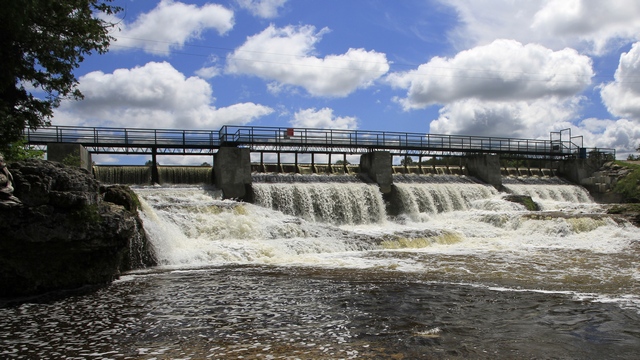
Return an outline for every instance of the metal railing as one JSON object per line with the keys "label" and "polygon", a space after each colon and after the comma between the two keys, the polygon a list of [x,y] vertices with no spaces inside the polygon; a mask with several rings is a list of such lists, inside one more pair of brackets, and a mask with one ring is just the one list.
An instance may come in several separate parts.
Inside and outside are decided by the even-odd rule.
{"label": "metal railing", "polygon": [[130,153],[137,149],[147,149],[143,152],[175,153],[175,149],[205,149],[211,151],[223,146],[245,146],[257,151],[302,151],[321,148],[328,152],[344,152],[346,148],[357,152],[387,150],[462,153],[491,153],[530,156],[544,156],[553,158],[576,157],[595,152],[615,157],[615,149],[587,149],[572,142],[573,138],[549,140],[495,137],[429,134],[379,131],[245,126],[234,126],[226,125],[217,130],[187,130],[62,126],[53,126],[41,128],[36,130],[26,129],[24,135],[28,145],[45,145],[49,143],[74,143],[81,144],[96,153]]}
{"label": "metal railing", "polygon": [[45,144],[50,142],[65,143],[80,143],[88,146],[111,145],[146,146],[152,145],[167,146],[202,146],[219,147],[218,131],[200,130],[179,130],[157,129],[121,128],[99,127],[53,126],[33,130],[29,129],[25,130],[25,136],[28,143],[33,144]]}
{"label": "metal railing", "polygon": [[[302,128],[266,127],[244,126],[230,126],[226,125],[220,129],[219,134],[221,144],[253,146],[257,145],[293,148],[303,146],[321,145],[331,148],[353,148],[375,150],[387,150],[392,149],[426,151],[444,151],[460,153],[493,153],[529,155],[541,155],[555,157],[564,157],[577,156],[586,150],[569,140],[549,140],[475,136],[429,134],[356,130],[345,130]],[[615,155],[615,149],[587,149],[591,151],[597,151]]]}

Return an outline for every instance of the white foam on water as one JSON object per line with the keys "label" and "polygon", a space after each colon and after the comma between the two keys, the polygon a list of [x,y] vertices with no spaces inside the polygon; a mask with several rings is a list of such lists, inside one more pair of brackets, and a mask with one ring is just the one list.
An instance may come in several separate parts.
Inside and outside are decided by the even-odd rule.
{"label": "white foam on water", "polygon": [[[556,210],[549,212],[528,212],[522,205],[506,201],[503,195],[479,183],[449,184],[399,184],[414,201],[423,201],[418,197],[438,193],[439,201],[449,201],[449,207],[405,207],[411,212],[392,220],[339,222],[340,226],[330,223],[339,216],[329,215],[326,224],[316,217],[306,220],[304,215],[294,216],[268,207],[220,199],[219,194],[200,188],[136,188],[142,204],[141,216],[162,267],[181,269],[232,264],[266,265],[385,270],[415,273],[451,274],[472,279],[499,273],[539,283],[550,281],[560,287],[565,281],[569,288],[584,275],[588,282],[622,282],[621,289],[629,282],[640,280],[640,269],[616,261],[617,256],[637,252],[639,237],[636,227],[618,223],[603,215],[600,207],[592,202],[572,203],[571,207],[561,206],[562,201],[547,200]],[[358,194],[364,184],[337,184]],[[314,191],[315,185],[305,188],[290,184],[277,184],[295,188],[300,192]],[[602,294],[616,299],[625,294]],[[349,201],[358,201],[359,197],[348,195]]]}
{"label": "white foam on water", "polygon": [[336,224],[348,224],[377,223],[385,220],[385,206],[380,191],[376,185],[360,183],[344,183],[319,182],[315,183],[256,183],[252,185],[256,204],[282,212],[286,214],[300,217],[308,221],[315,221]]}
{"label": "white foam on water", "polygon": [[300,260],[301,255],[367,251],[379,248],[375,243],[351,239],[345,232],[376,237],[397,232],[430,230],[457,234],[460,241],[449,244],[437,244],[414,251],[465,253],[481,251],[526,251],[538,248],[561,249],[581,249],[601,253],[623,252],[637,237],[634,227],[621,226],[609,218],[574,217],[562,218],[553,214],[537,213],[533,217],[518,205],[502,200],[499,194],[487,199],[482,199],[486,194],[460,197],[466,199],[459,210],[429,214],[428,221],[415,216],[403,219],[402,223],[386,221],[356,225],[343,225],[339,228],[325,224],[308,221],[273,210],[250,204],[218,199],[206,190],[189,188],[175,189],[138,189],[142,202],[145,227],[163,264],[221,264],[230,262],[283,263],[287,260]]}
{"label": "white foam on water", "polygon": [[[201,189],[152,189],[137,189],[143,210],[141,215],[146,231],[150,236],[161,265],[187,265],[192,266],[213,265],[233,263],[238,264],[325,264],[322,254],[357,252],[373,249],[373,245],[361,241],[345,239],[338,228],[311,222],[252,204],[217,199],[208,191]],[[340,259],[333,259],[338,263],[345,263]]]}

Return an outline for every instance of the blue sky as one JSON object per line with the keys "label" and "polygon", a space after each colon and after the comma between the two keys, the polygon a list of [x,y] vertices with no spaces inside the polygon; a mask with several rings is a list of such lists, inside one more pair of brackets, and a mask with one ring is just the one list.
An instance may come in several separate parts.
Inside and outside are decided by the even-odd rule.
{"label": "blue sky", "polygon": [[[426,133],[501,136],[549,139],[549,132],[571,128],[573,136],[582,135],[586,147],[614,147],[622,159],[640,145],[640,5],[637,0],[398,0],[293,0],[163,1],[113,0],[125,11],[107,20],[118,24],[112,35],[116,38],[107,54],[89,56],[76,71],[84,101],[64,101],[52,120],[53,125],[70,125],[186,129],[216,129],[225,124],[242,125],[380,130]],[[203,159],[194,157],[172,158],[171,163],[201,163]],[[114,162],[118,159],[104,155],[95,157],[98,163]]]}

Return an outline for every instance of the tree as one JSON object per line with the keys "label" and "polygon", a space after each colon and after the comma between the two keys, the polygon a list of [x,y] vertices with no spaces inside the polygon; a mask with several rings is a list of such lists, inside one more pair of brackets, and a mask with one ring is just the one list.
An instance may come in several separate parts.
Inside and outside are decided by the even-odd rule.
{"label": "tree", "polygon": [[[84,97],[77,88],[78,82],[73,72],[86,57],[94,52],[101,54],[106,52],[113,37],[109,35],[109,30],[115,25],[95,15],[97,14],[114,15],[122,9],[109,4],[114,0],[4,0],[0,17],[0,98],[0,151],[8,149],[11,144],[21,139],[23,130],[27,127],[34,129],[48,125],[54,110],[64,98],[79,100]],[[45,94],[39,98],[33,95],[40,92]]]}
{"label": "tree", "polygon": [[406,157],[402,159],[400,163],[403,166],[410,166],[414,164],[414,160],[410,157]]}

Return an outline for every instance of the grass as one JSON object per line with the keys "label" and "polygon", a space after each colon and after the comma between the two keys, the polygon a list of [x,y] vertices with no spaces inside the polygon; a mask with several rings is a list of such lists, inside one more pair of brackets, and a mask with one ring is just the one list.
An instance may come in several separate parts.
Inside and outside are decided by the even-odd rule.
{"label": "grass", "polygon": [[640,164],[636,164],[627,162],[622,160],[616,160],[613,162],[617,165],[629,168],[635,170],[636,170],[640,169]]}

